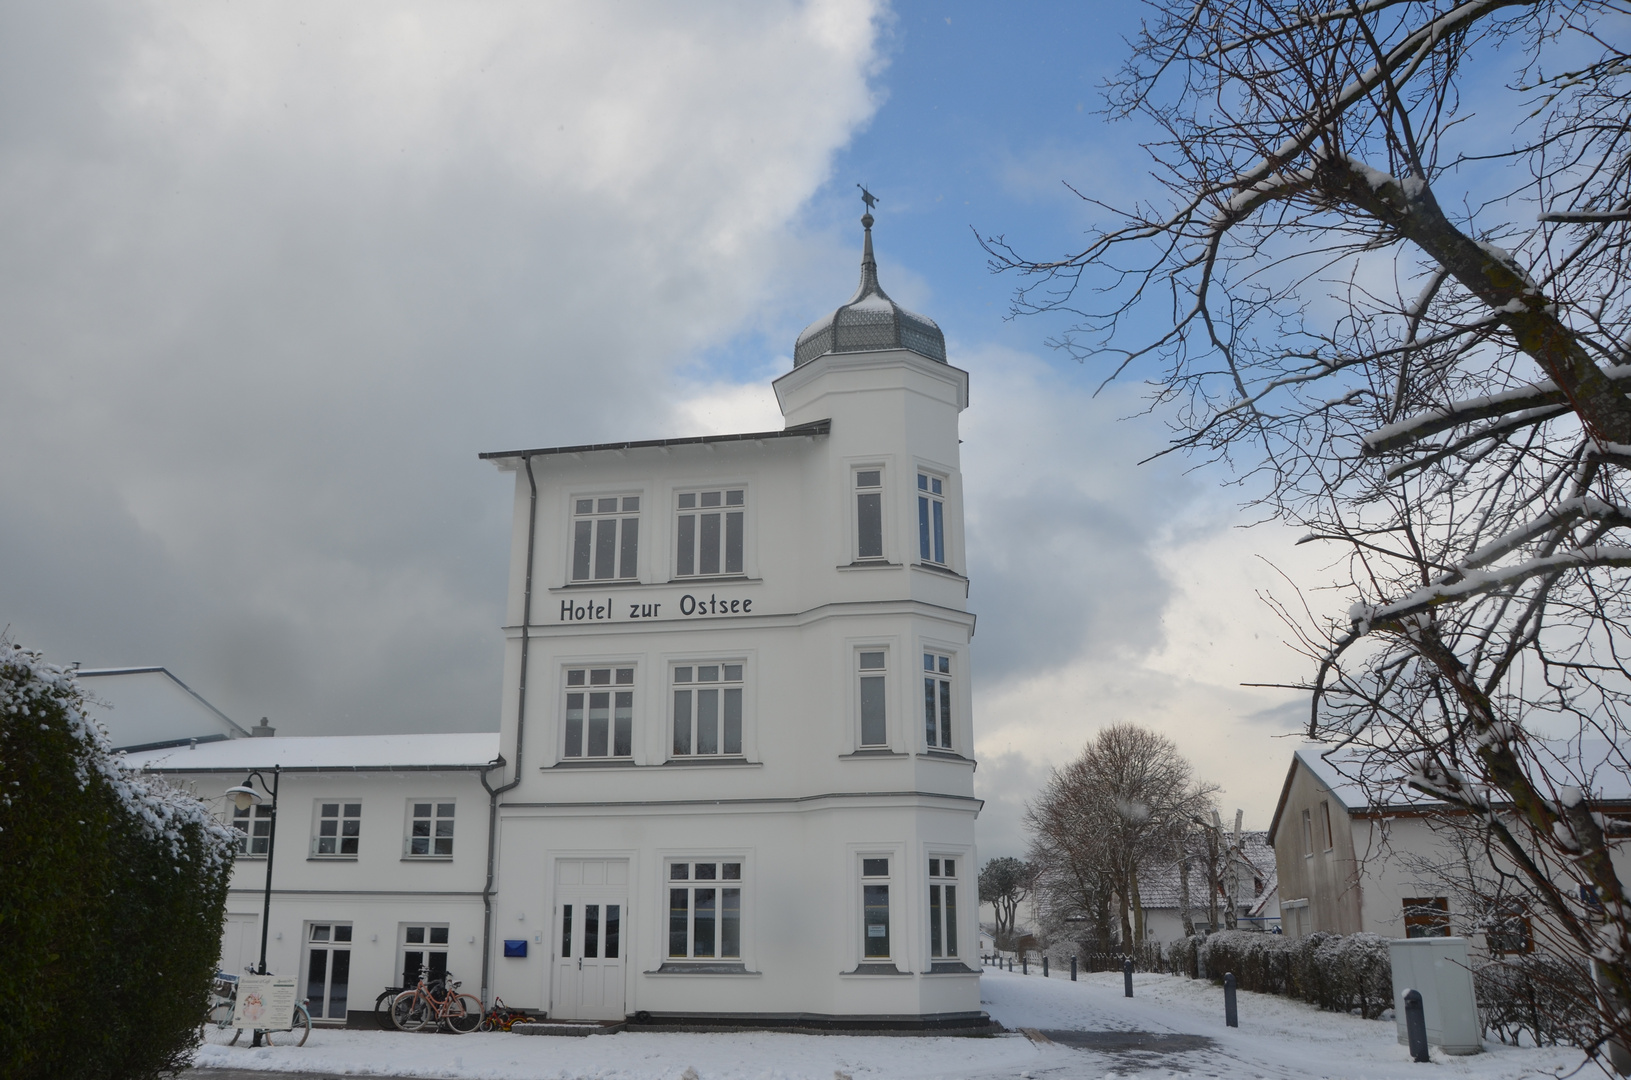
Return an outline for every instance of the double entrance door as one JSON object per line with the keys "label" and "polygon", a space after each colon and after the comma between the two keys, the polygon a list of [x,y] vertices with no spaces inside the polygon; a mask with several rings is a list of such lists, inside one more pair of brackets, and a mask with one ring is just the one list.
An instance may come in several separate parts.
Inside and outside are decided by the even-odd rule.
{"label": "double entrance door", "polygon": [[592,859],[558,859],[556,865],[556,892],[554,927],[552,1017],[561,1019],[622,1020],[625,1016],[625,959],[627,950],[628,860]]}

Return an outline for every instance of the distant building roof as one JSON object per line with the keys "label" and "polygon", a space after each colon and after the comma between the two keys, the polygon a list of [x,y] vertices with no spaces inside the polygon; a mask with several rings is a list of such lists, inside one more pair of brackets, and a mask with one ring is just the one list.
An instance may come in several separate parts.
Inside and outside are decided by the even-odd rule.
{"label": "distant building roof", "polygon": [[[1147,910],[1180,908],[1182,892],[1179,866],[1175,860],[1167,865],[1140,869],[1139,894],[1142,906]],[[1268,843],[1266,830],[1243,830],[1241,836],[1244,861],[1257,880],[1262,882],[1262,894],[1253,891],[1253,899],[1269,893],[1277,887],[1277,866],[1273,849]],[[1190,855],[1190,906],[1192,910],[1204,909],[1208,904],[1205,859],[1198,855]],[[1241,886],[1248,889],[1254,883],[1243,876]]]}
{"label": "distant building roof", "polygon": [[499,757],[499,734],[495,732],[407,734],[250,738],[130,753],[125,758],[133,766],[159,772],[230,772],[279,766],[286,771],[414,771],[479,769],[489,766]]}
{"label": "distant building roof", "polygon": [[205,742],[242,738],[249,733],[163,666],[140,666],[112,668],[80,668],[76,674],[89,699],[85,711],[102,723],[116,749],[137,750],[184,744],[194,740]]}

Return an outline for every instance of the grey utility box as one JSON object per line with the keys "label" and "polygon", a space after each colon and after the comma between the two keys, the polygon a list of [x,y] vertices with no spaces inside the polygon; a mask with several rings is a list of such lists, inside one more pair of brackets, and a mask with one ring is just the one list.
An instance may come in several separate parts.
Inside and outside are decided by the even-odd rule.
{"label": "grey utility box", "polygon": [[1477,1009],[1467,939],[1458,937],[1393,939],[1389,943],[1395,1016],[1399,1043],[1408,1044],[1404,996],[1407,990],[1415,989],[1422,995],[1428,1043],[1451,1055],[1474,1054],[1480,1052],[1482,1031]]}

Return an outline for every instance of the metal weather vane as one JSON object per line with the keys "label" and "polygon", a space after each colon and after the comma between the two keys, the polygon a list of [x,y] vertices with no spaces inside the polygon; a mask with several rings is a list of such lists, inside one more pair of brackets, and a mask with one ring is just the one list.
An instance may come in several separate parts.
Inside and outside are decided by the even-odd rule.
{"label": "metal weather vane", "polygon": [[862,184],[858,183],[857,186],[862,191],[862,199],[867,211],[869,212],[874,209],[880,200],[874,195]]}

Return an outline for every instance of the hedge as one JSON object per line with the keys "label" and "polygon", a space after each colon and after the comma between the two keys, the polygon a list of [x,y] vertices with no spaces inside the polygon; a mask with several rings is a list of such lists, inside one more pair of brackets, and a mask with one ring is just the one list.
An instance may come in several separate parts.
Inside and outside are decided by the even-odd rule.
{"label": "hedge", "polygon": [[187,1065],[196,1042],[219,949],[233,840],[230,832],[199,801],[125,767],[98,724],[83,715],[84,700],[71,671],[44,663],[38,655],[0,638],[0,866],[6,870],[0,905],[0,1057],[11,1080],[148,1080]]}
{"label": "hedge", "polygon": [[1225,972],[1233,972],[1239,989],[1297,998],[1329,1011],[1356,1012],[1373,1020],[1392,1007],[1391,969],[1386,938],[1370,933],[1343,935],[1320,931],[1301,938],[1238,930],[1193,937],[1171,945],[1167,959],[1167,969],[1220,982]]}

